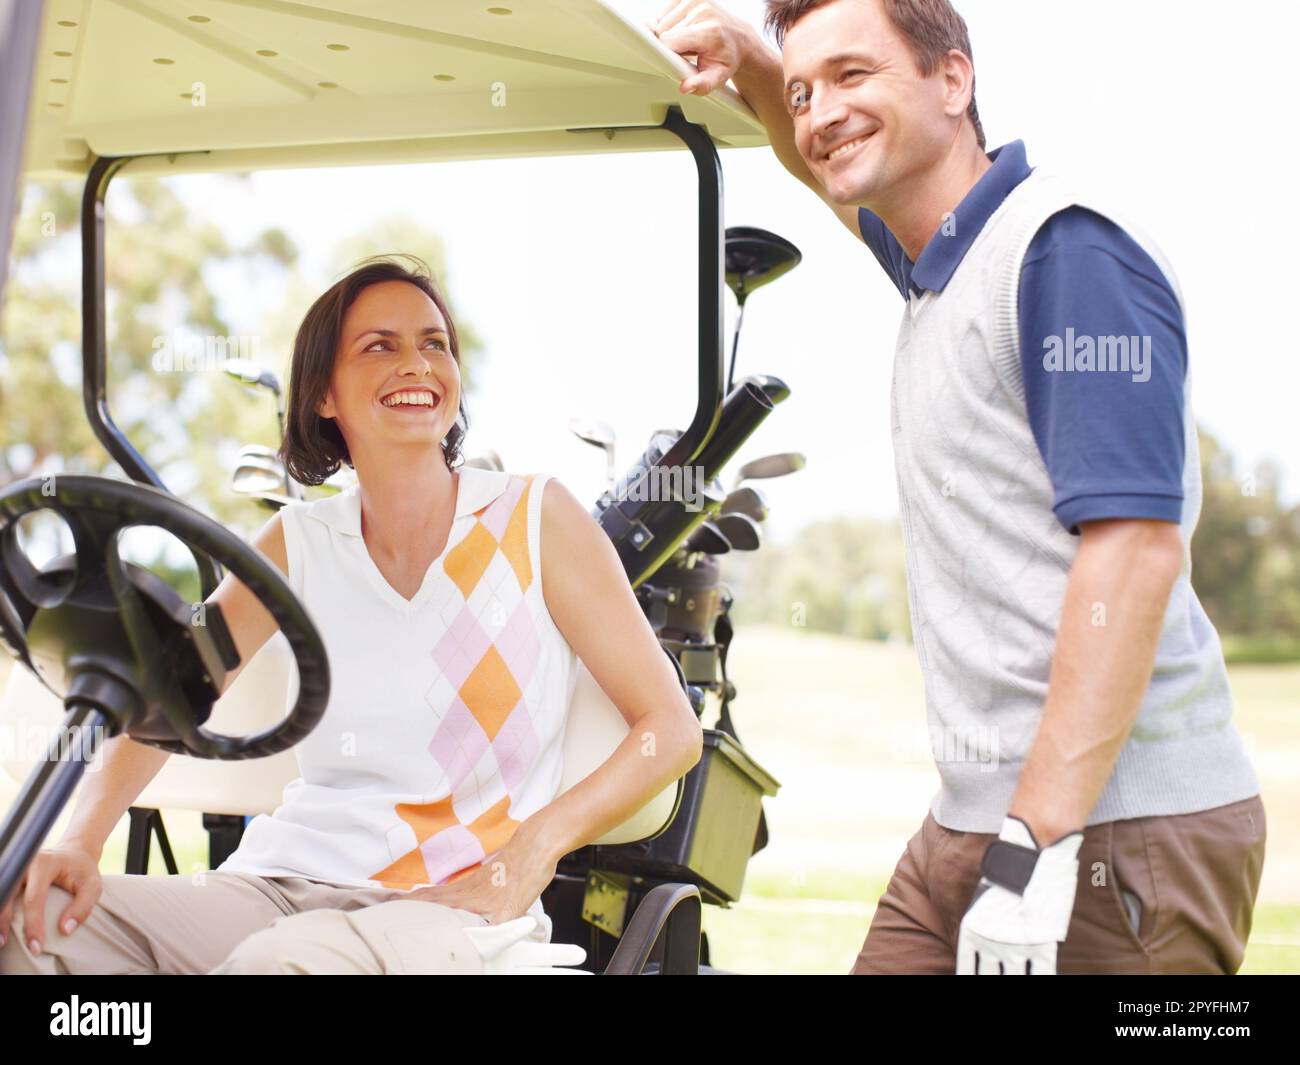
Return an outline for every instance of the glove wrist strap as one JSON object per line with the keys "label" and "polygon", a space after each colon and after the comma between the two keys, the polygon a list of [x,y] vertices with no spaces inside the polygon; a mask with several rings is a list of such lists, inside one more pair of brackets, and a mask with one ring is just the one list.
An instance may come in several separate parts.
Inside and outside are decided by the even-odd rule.
{"label": "glove wrist strap", "polygon": [[981,874],[988,881],[1022,896],[1033,874],[1040,851],[999,839],[992,842],[986,850],[981,863]]}

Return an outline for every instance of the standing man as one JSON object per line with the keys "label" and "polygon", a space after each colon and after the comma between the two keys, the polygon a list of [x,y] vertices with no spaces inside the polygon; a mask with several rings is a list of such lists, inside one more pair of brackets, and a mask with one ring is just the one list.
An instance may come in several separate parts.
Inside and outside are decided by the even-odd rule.
{"label": "standing man", "polygon": [[664,44],[698,64],[681,91],[706,94],[730,79],[762,121],[779,160],[867,244],[905,301],[893,368],[892,425],[912,621],[942,786],[880,901],[853,973],[1234,973],[1242,961],[1263,862],[1266,823],[1258,782],[1231,720],[1232,702],[1220,642],[1191,586],[1189,545],[1201,505],[1196,429],[1186,397],[1187,349],[1178,283],[1158,249],[1136,229],[1057,178],[1031,168],[1020,140],[986,154],[967,26],[947,0],[767,0],[766,24],[783,53],[768,49],[756,28],[706,0],[681,0],[665,10],[656,28]]}

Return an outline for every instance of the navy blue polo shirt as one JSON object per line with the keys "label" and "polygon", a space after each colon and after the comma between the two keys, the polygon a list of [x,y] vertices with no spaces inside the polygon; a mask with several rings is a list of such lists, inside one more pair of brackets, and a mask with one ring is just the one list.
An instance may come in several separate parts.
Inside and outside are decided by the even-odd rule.
{"label": "navy blue polo shirt", "polygon": [[[1187,366],[1185,326],[1177,297],[1158,265],[1119,225],[1077,205],[1054,215],[1037,231],[1022,265],[1019,292],[1021,359],[1028,419],[1054,488],[1054,513],[1061,524],[1076,535],[1080,522],[1120,518],[1180,522],[1183,498],[1182,479],[1185,451],[1183,398]],[[936,232],[914,264],[878,216],[862,207],[858,210],[861,235],[906,300],[911,292],[942,292],[983,227],[1010,192],[1031,173],[1022,140],[988,153],[993,164],[954,211],[955,230]],[[1056,372],[1044,364],[1050,338],[1064,338],[1070,328],[1076,337],[1151,337],[1149,379],[1136,383],[1128,372]]]}

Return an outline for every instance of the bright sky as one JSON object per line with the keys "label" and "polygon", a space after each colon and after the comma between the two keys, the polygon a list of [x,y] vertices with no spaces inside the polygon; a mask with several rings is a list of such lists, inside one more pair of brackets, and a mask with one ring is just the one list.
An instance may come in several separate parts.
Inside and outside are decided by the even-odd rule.
{"label": "bright sky", "polygon": [[[1032,164],[1076,173],[1122,207],[1161,245],[1178,274],[1188,307],[1194,405],[1200,418],[1246,462],[1272,456],[1286,470],[1285,495],[1300,498],[1300,364],[1285,314],[1295,304],[1300,223],[1294,208],[1295,125],[1282,113],[1292,93],[1290,70],[1268,43],[1300,38],[1300,6],[1255,0],[1226,8],[1177,0],[1097,0],[1085,5],[1048,4],[1038,0],[958,1],[972,31],[980,109],[991,147],[1023,138]],[[637,456],[656,427],[685,428],[694,409],[694,173],[688,154],[675,153],[256,174],[252,197],[226,192],[206,178],[188,178],[182,188],[235,235],[277,224],[288,230],[324,283],[348,265],[325,260],[333,240],[400,207],[445,237],[451,296],[488,344],[471,413],[470,454],[496,448],[510,470],[555,472],[583,499],[594,501],[603,483],[603,459],[566,430],[570,416],[602,417],[618,430],[620,468]],[[739,456],[798,449],[809,457],[806,471],[768,486],[772,533],[783,539],[809,521],[838,514],[891,515],[897,511],[888,417],[890,365],[902,301],[866,249],[763,148],[724,152],[727,225],[760,225],[795,241],[805,258],[795,272],[751,298],[737,372],[777,374],[793,389]],[[761,0],[735,0],[727,6],[758,24]],[[665,6],[661,0],[625,0],[628,9],[654,16]]]}

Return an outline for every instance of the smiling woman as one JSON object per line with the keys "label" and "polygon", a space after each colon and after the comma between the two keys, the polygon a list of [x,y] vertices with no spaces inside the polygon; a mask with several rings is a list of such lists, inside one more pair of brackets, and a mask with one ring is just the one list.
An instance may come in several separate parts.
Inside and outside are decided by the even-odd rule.
{"label": "smiling woman", "polygon": [[[703,753],[701,725],[634,594],[612,542],[575,497],[545,473],[517,474],[456,463],[466,431],[455,325],[426,267],[385,258],[364,262],[313,303],[297,333],[290,376],[290,413],[282,454],[297,479],[317,485],[347,462],[358,482],[338,495],[286,504],[252,541],[283,573],[320,632],[329,661],[329,700],[319,725],[294,748],[301,776],[285,786],[281,804],[249,823],[236,850],[199,884],[187,876],[96,875],[105,833],[162,764],[153,751],[125,740],[79,802],[63,846],[38,855],[38,893],[14,914],[14,937],[0,945],[0,973],[486,973],[581,964],[583,948],[551,942],[552,924],[541,899],[563,856],[607,835],[685,774]],[[566,733],[582,664],[630,726],[625,738],[596,769],[563,790]],[[250,661],[276,630],[272,617],[241,582],[229,574],[206,602],[219,606],[242,662]],[[51,917],[65,934],[45,936]]]}
{"label": "smiling woman", "polygon": [[[335,398],[334,373],[343,374],[340,384],[346,386],[353,376],[379,375],[372,398],[387,407],[405,390],[429,394],[430,400],[409,400],[400,409],[407,413],[415,403],[426,403],[421,414],[433,413],[422,432],[425,440],[437,430],[448,471],[458,458],[469,423],[460,388],[460,354],[456,328],[444,298],[423,262],[411,256],[384,256],[365,261],[316,300],[305,316],[295,340],[290,387],[292,399],[281,455],[294,479],[306,485],[320,484],[345,464],[356,467],[345,431],[361,411],[341,412]],[[392,365],[401,347],[401,333],[389,324],[393,314],[411,317],[416,350],[432,352],[436,381],[398,377]],[[448,409],[454,412],[451,425],[443,428]]]}

